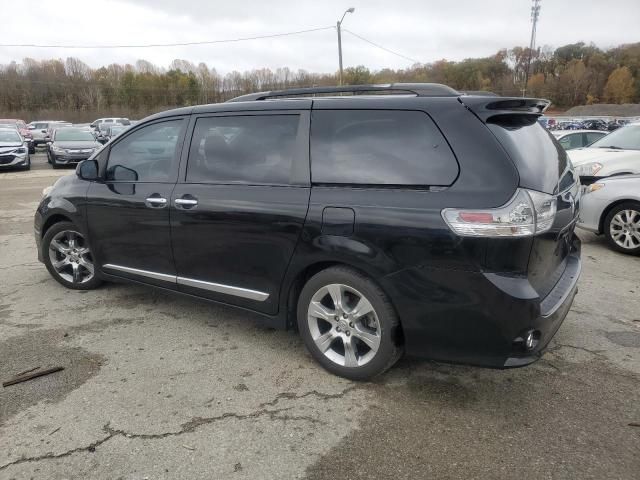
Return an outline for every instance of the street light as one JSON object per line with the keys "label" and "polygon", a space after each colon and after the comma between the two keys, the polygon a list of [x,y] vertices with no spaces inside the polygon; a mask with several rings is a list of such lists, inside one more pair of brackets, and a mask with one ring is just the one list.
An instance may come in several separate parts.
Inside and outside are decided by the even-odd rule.
{"label": "street light", "polygon": [[338,46],[339,54],[339,85],[342,85],[343,69],[342,55],[341,34],[341,25],[347,13],[354,13],[355,8],[351,7],[346,10],[343,14],[341,19],[337,23]]}

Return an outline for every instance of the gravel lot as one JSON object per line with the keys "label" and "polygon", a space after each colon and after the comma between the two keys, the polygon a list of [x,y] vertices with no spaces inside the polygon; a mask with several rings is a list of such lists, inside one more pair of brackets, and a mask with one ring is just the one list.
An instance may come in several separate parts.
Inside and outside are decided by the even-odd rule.
{"label": "gravel lot", "polygon": [[0,478],[182,479],[395,478],[476,478],[639,479],[640,467],[640,260],[610,251],[601,238],[582,233],[584,270],[574,306],[543,359],[528,368],[504,371],[482,369],[405,359],[375,383],[353,383],[327,374],[313,362],[295,333],[269,330],[260,325],[259,318],[224,307],[165,294],[137,286],[109,284],[93,292],[68,291],[55,282],[37,260],[31,220],[43,188],[68,171],[52,171],[39,153],[30,172],[0,174],[0,379],[34,367],[65,366],[65,371],[0,390]]}

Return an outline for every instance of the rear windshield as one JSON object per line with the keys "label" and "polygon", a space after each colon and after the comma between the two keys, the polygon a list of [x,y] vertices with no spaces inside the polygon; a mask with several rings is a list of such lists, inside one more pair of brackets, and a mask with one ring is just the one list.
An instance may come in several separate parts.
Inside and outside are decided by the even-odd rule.
{"label": "rear windshield", "polygon": [[602,138],[591,145],[590,147],[599,148],[615,148],[633,150],[640,150],[640,125],[628,125],[617,130]]}
{"label": "rear windshield", "polygon": [[458,174],[458,164],[448,144],[427,113],[416,111],[370,110],[317,110],[312,113],[311,134],[311,159],[312,179],[314,183],[376,185],[447,186],[454,182]]}
{"label": "rear windshield", "polygon": [[568,174],[571,168],[566,152],[553,135],[538,123],[535,115],[500,115],[490,118],[486,123],[511,158],[519,172],[521,186],[548,193],[556,193],[560,182],[560,178]]}

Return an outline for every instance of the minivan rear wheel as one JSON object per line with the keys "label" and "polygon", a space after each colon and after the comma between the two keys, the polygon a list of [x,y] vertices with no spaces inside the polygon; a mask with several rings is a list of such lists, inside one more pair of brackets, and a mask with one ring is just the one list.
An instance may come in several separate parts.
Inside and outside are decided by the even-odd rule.
{"label": "minivan rear wheel", "polygon": [[392,366],[402,354],[402,347],[398,341],[399,320],[393,307],[383,291],[369,278],[357,271],[347,267],[331,267],[313,276],[303,288],[298,301],[297,316],[299,330],[306,346],[313,357],[327,370],[337,375],[354,380],[366,380],[382,373]]}
{"label": "minivan rear wheel", "polygon": [[631,201],[620,204],[615,207],[607,214],[604,224],[604,232],[608,242],[612,248],[620,252],[631,254],[640,254],[640,203]]}

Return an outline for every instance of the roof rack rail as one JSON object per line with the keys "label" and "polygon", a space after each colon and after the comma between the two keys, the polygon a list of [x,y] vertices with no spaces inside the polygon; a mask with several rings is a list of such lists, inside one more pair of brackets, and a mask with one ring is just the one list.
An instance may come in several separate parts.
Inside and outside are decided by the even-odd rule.
{"label": "roof rack rail", "polygon": [[297,88],[253,93],[236,97],[227,102],[235,102],[258,101],[279,97],[302,96],[312,96],[317,94],[383,92],[403,92],[413,94],[420,97],[450,97],[459,96],[460,93],[448,86],[442,84],[432,83],[393,83],[389,84],[380,84],[358,85],[315,87]]}

